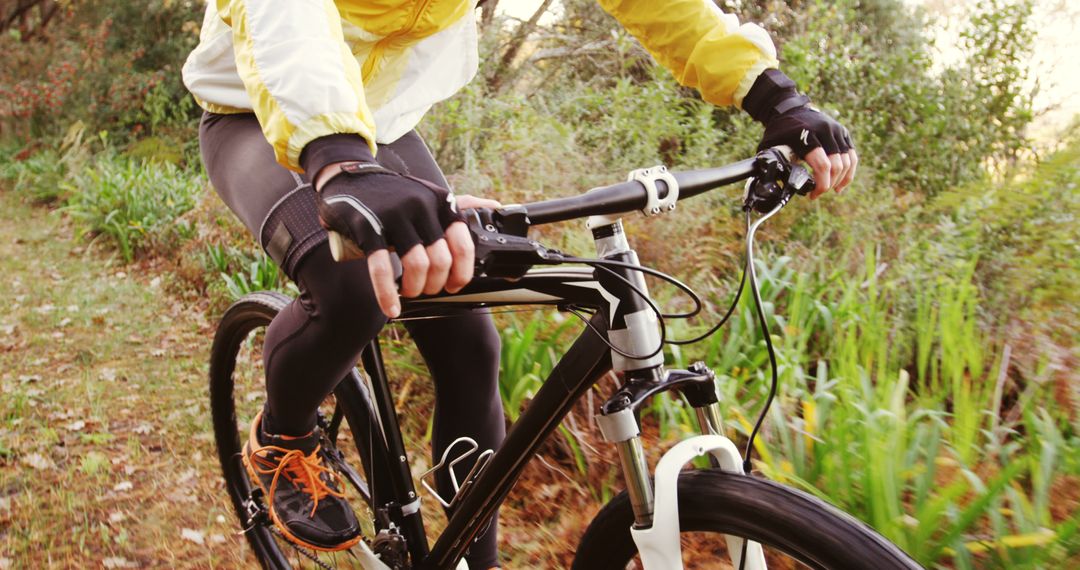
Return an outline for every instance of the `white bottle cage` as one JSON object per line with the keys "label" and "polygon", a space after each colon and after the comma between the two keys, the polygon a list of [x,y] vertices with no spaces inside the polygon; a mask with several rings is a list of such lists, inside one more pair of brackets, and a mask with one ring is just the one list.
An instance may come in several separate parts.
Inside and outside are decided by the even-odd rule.
{"label": "white bottle cage", "polygon": [[[423,473],[420,478],[423,487],[441,503],[444,507],[449,508],[454,504],[462,487],[462,482],[458,481],[454,468],[459,463],[471,456],[479,447],[476,441],[468,437],[460,437],[452,442],[444,451],[439,463]],[[444,467],[448,468],[454,494],[449,501],[443,498],[427,480],[429,476]],[[485,467],[495,452],[489,449],[481,453],[465,478],[463,482],[469,482]],[[453,459],[450,459],[450,452],[460,443],[465,444],[468,448],[465,452]]]}
{"label": "white bottle cage", "polygon": [[[701,435],[682,441],[664,454],[656,467],[653,524],[650,529],[630,529],[640,554],[643,566],[647,570],[679,570],[683,568],[681,551],[678,506],[678,477],[684,465],[694,458],[708,453],[717,459],[722,470],[742,475],[742,461],[736,446],[728,438],[718,435]],[[766,570],[766,565],[761,546],[755,542],[747,542],[746,547],[747,561],[744,570]],[[732,565],[739,569],[744,538],[724,535]]]}
{"label": "white bottle cage", "polygon": [[[679,195],[679,187],[675,178],[662,164],[654,167],[634,170],[629,173],[627,181],[636,181],[642,184],[646,189],[648,197],[646,207],[640,211],[646,216],[654,216],[674,209]],[[667,187],[667,194],[663,199],[659,199],[659,192],[656,181],[663,181]]]}

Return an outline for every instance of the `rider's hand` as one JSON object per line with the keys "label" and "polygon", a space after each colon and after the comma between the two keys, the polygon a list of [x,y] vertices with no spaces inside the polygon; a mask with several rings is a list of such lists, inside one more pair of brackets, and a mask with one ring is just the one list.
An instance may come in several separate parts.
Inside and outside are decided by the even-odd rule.
{"label": "rider's hand", "polygon": [[759,76],[743,101],[743,107],[752,117],[765,125],[765,133],[758,150],[783,145],[789,146],[812,168],[817,185],[810,196],[813,200],[831,187],[839,192],[849,185],[855,174],[858,158],[848,130],[831,117],[810,106],[809,98],[797,92],[793,81],[777,69],[768,69]]}
{"label": "rider's hand", "polygon": [[[347,162],[330,164],[316,176],[316,187],[320,194],[319,207],[320,222],[329,230],[335,231],[358,246],[366,256],[370,275],[380,308],[390,319],[400,315],[400,305],[389,250],[397,251],[402,263],[401,296],[412,297],[422,294],[435,294],[444,289],[455,293],[471,280],[474,267],[474,245],[465,224],[461,221],[454,195],[446,189],[422,180],[400,175],[371,162]],[[461,205],[470,207],[499,205],[491,200],[470,199]]]}

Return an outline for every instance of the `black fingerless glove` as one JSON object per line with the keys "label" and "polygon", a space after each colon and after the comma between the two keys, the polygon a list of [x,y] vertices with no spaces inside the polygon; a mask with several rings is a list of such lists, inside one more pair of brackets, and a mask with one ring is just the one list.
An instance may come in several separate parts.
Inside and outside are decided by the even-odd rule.
{"label": "black fingerless glove", "polygon": [[848,130],[831,117],[810,106],[810,98],[798,93],[794,82],[778,69],[767,69],[757,79],[743,100],[743,108],[754,119],[765,125],[765,132],[758,151],[781,145],[789,145],[801,158],[817,147],[822,147],[827,155],[847,152],[855,147]]}
{"label": "black fingerless glove", "polygon": [[445,229],[452,223],[461,219],[451,192],[427,181],[394,173],[374,163],[349,163],[342,166],[342,172],[327,181],[321,190],[318,205],[320,222],[328,230],[334,231],[353,242],[366,254],[382,249],[391,249],[403,255],[418,244],[430,245],[443,237]]}

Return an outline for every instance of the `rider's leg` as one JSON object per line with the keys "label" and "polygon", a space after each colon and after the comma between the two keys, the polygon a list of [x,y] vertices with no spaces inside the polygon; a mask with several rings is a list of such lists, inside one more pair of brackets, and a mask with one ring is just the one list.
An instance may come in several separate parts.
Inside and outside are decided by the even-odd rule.
{"label": "rider's leg", "polygon": [[[303,177],[278,166],[253,114],[238,115],[207,115],[199,132],[205,165],[216,191],[259,240],[268,253],[301,288],[301,296],[282,311],[268,329],[264,352],[267,375],[269,416],[265,424],[271,433],[301,437],[313,430],[317,406],[354,363],[359,352],[385,322],[372,294],[364,262],[333,263],[329,255],[325,232],[318,226],[313,192]],[[462,434],[475,438],[484,449],[497,447],[504,434],[497,384],[498,339],[489,317],[476,315],[462,318],[459,327],[453,327],[454,318],[441,325],[411,327],[419,337],[418,343],[431,368],[437,385],[435,453],[440,454],[447,443]],[[378,160],[388,169],[446,184],[431,155],[415,133],[410,133],[392,144],[380,146]],[[495,533],[492,529],[471,550],[470,562],[495,561]],[[455,340],[474,339],[465,350],[444,351],[441,347],[451,347],[441,335]],[[475,356],[484,354],[484,365]],[[474,563],[472,568],[488,568]]]}
{"label": "rider's leg", "polygon": [[[503,409],[498,387],[500,341],[490,316],[464,311],[445,319],[418,320],[406,323],[410,334],[416,341],[435,380],[436,402],[433,432],[433,453],[440,459],[445,448],[458,437],[467,436],[477,441],[480,451],[499,448],[505,436]],[[497,566],[497,515],[488,527],[469,549],[467,557],[471,569],[486,569]],[[447,497],[453,493],[448,470],[441,470],[435,474],[437,486]],[[459,483],[467,475],[473,464],[472,458],[455,467]]]}
{"label": "rider's leg", "polygon": [[[406,321],[406,328],[420,350],[434,380],[436,397],[433,431],[433,455],[438,459],[450,443],[464,435],[478,442],[479,450],[498,449],[506,435],[502,403],[498,390],[500,339],[490,316],[460,309],[450,314],[449,318]],[[412,132],[386,147],[380,147],[378,158],[385,167],[448,187],[448,183],[421,138]],[[469,549],[467,557],[470,568],[486,570],[497,566],[497,515],[486,530]],[[448,470],[440,470],[436,475],[436,485],[445,498],[453,494]],[[474,464],[472,458],[454,467],[460,482]]]}

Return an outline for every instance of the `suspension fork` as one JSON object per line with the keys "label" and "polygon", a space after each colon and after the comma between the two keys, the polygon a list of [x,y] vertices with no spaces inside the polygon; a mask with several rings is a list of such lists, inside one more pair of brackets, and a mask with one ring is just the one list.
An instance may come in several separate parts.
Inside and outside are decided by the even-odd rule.
{"label": "suspension fork", "polygon": [[[658,349],[662,342],[657,315],[645,298],[648,293],[642,272],[616,266],[609,271],[596,270],[597,281],[604,297],[608,299],[609,338],[613,371],[624,380],[623,384],[601,408],[597,421],[606,440],[615,444],[635,517],[635,528],[649,528],[653,523],[654,491],[640,435],[639,407],[648,399],[660,392],[674,389],[682,391],[697,414],[702,435],[722,435],[722,426],[713,373],[702,363],[696,363],[687,370],[665,370],[663,351]],[[599,258],[638,266],[638,256],[629,245],[620,219],[595,215],[586,222],[592,233]]]}

